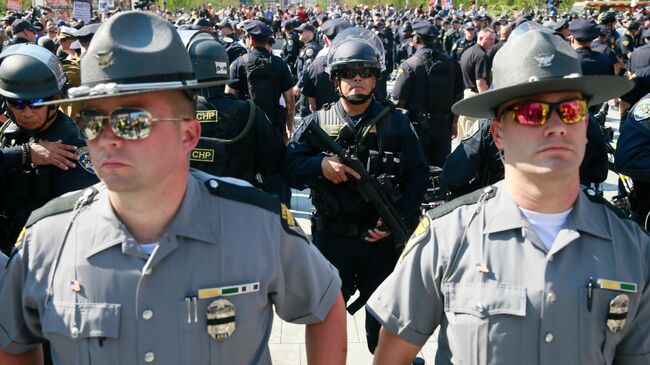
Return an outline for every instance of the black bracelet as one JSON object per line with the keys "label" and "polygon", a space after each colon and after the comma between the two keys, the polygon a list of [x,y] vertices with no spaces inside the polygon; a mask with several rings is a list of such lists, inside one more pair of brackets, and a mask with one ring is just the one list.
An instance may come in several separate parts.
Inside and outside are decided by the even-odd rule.
{"label": "black bracelet", "polygon": [[25,166],[31,167],[32,166],[32,162],[31,149],[29,144],[27,143],[26,143],[22,145],[23,149],[24,159],[25,163]]}

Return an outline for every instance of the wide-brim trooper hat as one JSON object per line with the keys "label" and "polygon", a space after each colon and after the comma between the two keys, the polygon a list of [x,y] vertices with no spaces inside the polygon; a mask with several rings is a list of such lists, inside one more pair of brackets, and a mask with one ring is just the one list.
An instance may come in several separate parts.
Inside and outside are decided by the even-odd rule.
{"label": "wide-brim trooper hat", "polygon": [[591,106],[600,104],[612,98],[623,95],[633,87],[633,82],[625,78],[617,76],[583,76],[579,56],[569,43],[542,26],[528,21],[518,28],[520,33],[513,32],[509,40],[495,55],[492,68],[493,82],[490,90],[457,102],[451,108],[455,114],[476,118],[494,118],[498,107],[511,100],[542,93],[568,91],[580,91]]}
{"label": "wide-brim trooper hat", "polygon": [[189,55],[179,34],[170,23],[161,17],[144,12],[128,11],[112,17],[98,29],[85,56],[81,59],[81,86],[68,90],[68,98],[45,102],[40,105],[78,102],[103,98],[163,91],[196,89],[226,84],[234,80],[223,80],[204,82],[196,81]]}

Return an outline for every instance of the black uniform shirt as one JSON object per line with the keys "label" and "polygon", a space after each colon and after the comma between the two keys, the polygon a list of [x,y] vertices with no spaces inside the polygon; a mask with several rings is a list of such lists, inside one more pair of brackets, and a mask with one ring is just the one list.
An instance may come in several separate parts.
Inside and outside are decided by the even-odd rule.
{"label": "black uniform shirt", "polygon": [[592,75],[613,75],[614,70],[613,66],[608,58],[604,54],[593,51],[590,47],[582,47],[575,50],[580,57],[583,74],[584,76]]}
{"label": "black uniform shirt", "polygon": [[480,45],[475,44],[464,52],[461,58],[460,63],[465,87],[475,92],[478,92],[476,80],[482,78],[486,79],[488,85],[491,85],[491,61],[485,50]]}

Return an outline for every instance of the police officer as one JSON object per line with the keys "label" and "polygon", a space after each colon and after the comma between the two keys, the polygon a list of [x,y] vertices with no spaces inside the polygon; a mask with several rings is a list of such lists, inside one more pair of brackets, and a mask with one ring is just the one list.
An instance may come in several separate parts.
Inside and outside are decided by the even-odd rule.
{"label": "police officer", "polygon": [[[239,100],[231,94],[225,93],[222,85],[198,89],[196,118],[201,124],[201,137],[196,148],[190,153],[191,166],[215,176],[236,178],[244,180],[269,192],[281,195],[282,190],[274,190],[270,180],[279,175],[285,150],[285,146],[280,135],[275,130],[262,110],[250,99],[246,101]],[[228,56],[225,48],[209,35],[204,33],[198,33],[188,42],[187,47],[197,80],[204,82],[228,79]]]}
{"label": "police officer", "polygon": [[[3,149],[3,166],[0,180],[0,249],[5,252],[9,251],[31,211],[41,206],[53,198],[67,192],[76,190],[94,184],[97,180],[84,143],[71,119],[53,106],[44,107],[34,105],[40,101],[59,98],[66,81],[60,62],[53,54],[44,48],[31,44],[21,44],[6,48],[0,55],[0,92],[6,105],[9,118],[0,128],[0,145]],[[59,155],[57,165],[45,165],[43,147]]]}
{"label": "police officer", "polygon": [[592,49],[597,52],[605,55],[614,66],[614,74],[618,76],[621,72],[621,70],[625,67],[616,55],[613,49],[608,44],[607,38],[611,32],[609,28],[606,25],[600,24],[598,25],[599,33],[598,38],[594,39],[592,43]]}
{"label": "police officer", "polygon": [[643,36],[646,41],[645,45],[635,49],[632,53],[630,57],[629,67],[630,69],[629,71],[633,73],[637,71],[646,67],[650,66],[650,29],[645,29],[641,32]]}
{"label": "police officer", "polygon": [[301,92],[308,100],[310,111],[314,112],[320,109],[323,105],[337,101],[339,97],[333,83],[330,79],[330,76],[326,69],[327,65],[327,57],[322,56],[326,56],[330,45],[335,39],[338,33],[346,29],[351,27],[350,21],[340,18],[327,20],[322,26],[321,29],[325,46],[319,53],[313,63],[307,67],[307,72],[303,74],[303,87]]}
{"label": "police officer", "polygon": [[229,21],[225,20],[216,25],[219,33],[219,39],[224,45],[226,49],[229,59],[229,64],[231,64],[239,57],[247,53],[246,47],[245,47],[240,43],[240,39],[234,31],[232,25]]}
{"label": "police officer", "polygon": [[[293,78],[287,64],[280,58],[272,54],[267,48],[272,31],[267,25],[260,21],[254,20],[246,24],[244,29],[247,33],[246,42],[250,52],[238,58],[231,64],[229,73],[230,79],[238,79],[238,81],[227,85],[225,90],[243,100],[250,98],[263,110],[280,135],[287,141],[293,130],[293,121],[295,113],[295,98],[293,92]],[[286,109],[280,105],[280,97],[284,98]]]}
{"label": "police officer", "polygon": [[406,109],[418,135],[425,156],[429,165],[442,167],[445,158],[451,150],[451,139],[455,132],[454,116],[450,109],[453,104],[462,98],[464,87],[460,67],[456,61],[434,47],[438,35],[437,30],[429,21],[419,20],[412,23],[416,34],[413,39],[413,43],[417,48],[417,52],[399,66],[395,83],[392,92],[392,98],[397,101],[397,106]]}
{"label": "police officer", "polygon": [[[297,82],[294,88],[294,95],[299,98],[303,83],[303,77],[308,68],[316,58],[321,49],[320,45],[316,42],[315,35],[316,29],[310,23],[304,23],[296,30],[300,35],[300,40],[304,45],[299,54],[296,63]],[[303,117],[311,113],[307,98],[303,96],[298,103],[300,116]]]}
{"label": "police officer", "polygon": [[615,158],[615,165],[617,171],[631,178],[633,183],[633,191],[630,197],[630,201],[633,212],[633,216],[638,223],[648,231],[650,227],[650,160],[647,155],[650,150],[650,94],[646,94],[631,110],[621,130],[617,143]]}
{"label": "police officer", "polygon": [[475,30],[473,23],[465,23],[461,29],[464,33],[464,37],[457,40],[454,44],[451,51],[452,57],[458,61],[460,60],[462,55],[464,51],[476,43]]}
{"label": "police officer", "polygon": [[628,61],[631,55],[635,48],[635,41],[634,39],[640,28],[640,23],[636,21],[631,21],[627,26],[624,34],[620,38],[617,43],[619,55],[626,66],[629,67]]}
{"label": "police officer", "polygon": [[600,32],[595,22],[590,19],[580,18],[571,22],[570,28],[571,36],[569,37],[570,43],[580,57],[583,75],[614,75],[614,68],[609,59],[604,54],[593,51],[591,47],[593,40],[598,37]]}
{"label": "police officer", "polygon": [[[306,239],[288,210],[273,197],[237,179],[223,180],[190,168],[189,154],[199,139],[201,127],[194,114],[195,104],[189,89],[215,85],[194,80],[190,59],[176,30],[162,18],[145,12],[122,12],[110,18],[98,31],[82,64],[82,88],[69,91],[70,101],[86,101],[79,121],[102,183],[93,187],[55,200],[33,214],[4,275],[0,291],[0,349],[23,358],[37,355],[39,342],[51,340],[54,364],[124,364],[145,363],[166,364],[265,364],[271,362],[268,345],[274,311],[285,320],[307,324],[307,357],[319,364],[345,364],[345,311],[337,272]],[[116,82],[112,88],[105,88],[107,82]],[[140,47],[123,47],[134,42]],[[32,357],[24,363],[37,363]]]}
{"label": "police officer", "polygon": [[283,30],[283,43],[281,49],[281,56],[284,61],[288,64],[292,71],[292,74],[295,74],[296,68],[296,62],[299,53],[304,44],[299,40],[299,34],[295,30],[295,24],[293,20],[287,20],[282,24]]}
{"label": "police officer", "polygon": [[22,19],[18,19],[13,22],[11,26],[13,37],[10,41],[9,45],[15,44],[28,43],[34,43],[35,41],[36,30],[32,24],[26,20]]}
{"label": "police officer", "polygon": [[560,19],[553,24],[552,29],[556,35],[560,36],[561,37],[566,40],[568,40],[569,36],[570,36],[571,32],[569,28],[569,24],[568,20],[564,19]]}
{"label": "police officer", "polygon": [[405,60],[412,56],[416,51],[416,50],[412,43],[413,31],[412,25],[409,21],[402,27],[402,34],[403,40],[397,48],[396,52],[395,63],[398,66]]}
{"label": "police officer", "polygon": [[606,42],[613,51],[617,52],[617,42],[620,37],[620,35],[614,26],[616,22],[616,13],[613,11],[607,11],[599,14],[598,19],[599,23],[608,27],[610,31],[607,37],[607,42]]}
{"label": "police officer", "polygon": [[451,22],[451,28],[444,33],[442,41],[442,45],[443,51],[449,55],[451,55],[452,49],[454,44],[461,36],[460,27],[460,23],[458,19],[453,19]]}
{"label": "police officer", "polygon": [[375,291],[366,308],[384,325],[374,364],[407,364],[439,325],[436,363],[515,364],[641,363],[647,361],[650,350],[648,321],[650,317],[650,237],[631,221],[619,218],[606,202],[592,191],[583,191],[579,183],[579,167],[586,141],[587,103],[601,103],[630,89],[630,81],[613,76],[582,76],[579,58],[567,42],[547,31],[530,31],[510,40],[495,56],[493,90],[455,103],[453,111],[479,118],[494,118],[491,131],[498,147],[504,151],[505,181],[428,212],[416,230],[393,274]]}
{"label": "police officer", "polygon": [[[348,300],[358,289],[360,297],[347,308],[351,314],[360,308],[368,297],[391,271],[396,259],[395,244],[382,226],[378,211],[372,203],[366,201],[352,182],[360,177],[356,171],[342,163],[338,158],[325,155],[317,146],[302,141],[302,135],[311,123],[317,123],[332,136],[341,147],[353,152],[374,178],[382,176],[386,187],[396,199],[394,203],[409,227],[418,215],[418,208],[426,189],[428,169],[416,136],[409,126],[406,116],[387,104],[381,104],[372,98],[373,89],[383,66],[381,44],[379,40],[368,42],[372,33],[362,28],[352,28],[340,33],[329,51],[328,70],[341,96],[340,100],[306,117],[288,146],[284,169],[285,177],[294,188],[303,189],[309,186],[316,211],[312,219],[312,236],[317,247],[338,269],[343,282],[343,296]],[[368,348],[372,353],[377,343],[378,325],[368,314],[366,324]]]}

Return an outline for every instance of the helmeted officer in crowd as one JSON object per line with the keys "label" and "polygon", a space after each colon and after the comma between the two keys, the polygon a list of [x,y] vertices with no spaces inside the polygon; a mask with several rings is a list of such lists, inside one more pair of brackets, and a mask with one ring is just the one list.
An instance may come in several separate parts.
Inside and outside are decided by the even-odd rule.
{"label": "helmeted officer in crowd", "polygon": [[224,20],[216,25],[219,33],[219,39],[225,47],[229,58],[229,64],[231,64],[239,57],[247,53],[246,47],[245,47],[240,43],[240,39],[234,31],[232,25],[228,20]]}
{"label": "helmeted officer in crowd", "polygon": [[301,93],[307,98],[310,111],[314,112],[322,108],[323,105],[337,101],[339,96],[327,70],[327,54],[329,47],[339,32],[351,27],[350,21],[340,18],[335,18],[327,21],[322,25],[321,29],[324,39],[325,47],[321,50],[312,64],[308,66],[307,72],[303,74],[303,85]]}
{"label": "helmeted officer in crowd", "polygon": [[[341,96],[340,100],[306,117],[288,146],[284,167],[284,176],[292,187],[299,189],[311,188],[312,201],[316,209],[312,219],[312,236],[317,247],[338,269],[343,282],[343,294],[346,301],[358,290],[360,294],[358,299],[348,306],[348,311],[353,314],[392,270],[397,258],[395,243],[383,228],[378,211],[372,203],[366,201],[355,187],[355,180],[360,177],[356,171],[345,165],[336,157],[330,157],[316,146],[301,141],[302,135],[311,123],[318,123],[342,148],[347,149],[367,167],[373,178],[381,178],[387,183],[385,187],[395,199],[393,203],[402,214],[403,221],[410,227],[417,221],[419,207],[426,189],[429,173],[421,148],[406,116],[388,103],[381,104],[372,98],[373,89],[383,66],[381,43],[372,32],[362,28],[352,28],[339,33],[328,55],[328,70]],[[368,314],[366,324],[368,348],[372,352],[376,348],[379,326]]]}
{"label": "helmeted officer in crowd", "polygon": [[[273,30],[264,23],[255,19],[245,25],[244,29],[247,35],[246,40],[250,52],[238,58],[230,65],[229,78],[239,80],[227,85],[225,90],[243,100],[250,98],[263,110],[280,135],[287,141],[293,130],[293,121],[295,113],[295,98],[293,94],[293,79],[288,66],[282,59],[274,55],[266,48]],[[285,107],[280,106],[280,97],[284,97]]]}
{"label": "helmeted officer in crowd", "polygon": [[447,55],[434,47],[438,36],[437,29],[427,20],[418,20],[413,23],[414,32],[413,43],[417,49],[416,53],[399,66],[394,86],[392,92],[392,96],[398,107],[407,109],[409,118],[417,133],[426,159],[429,165],[441,167],[446,157],[451,151],[451,138],[455,133],[454,116],[451,112],[451,107],[454,103],[462,98],[464,88],[461,70],[457,62]]}
{"label": "helmeted officer in crowd", "polygon": [[629,67],[629,71],[633,73],[639,70],[650,66],[650,29],[644,29],[642,32],[642,37],[646,40],[646,44],[642,46],[635,49],[632,53],[630,58]]}
{"label": "helmeted officer in crowd", "polygon": [[295,24],[293,20],[285,20],[282,26],[283,28],[283,43],[281,49],[281,56],[284,61],[288,64],[291,69],[293,74],[295,75],[296,67],[296,62],[300,51],[304,44],[299,40],[299,34],[295,30]]}
{"label": "helmeted officer in crowd", "polygon": [[491,132],[498,147],[504,151],[505,181],[432,210],[423,217],[394,271],[373,294],[366,307],[383,324],[375,365],[409,363],[439,325],[436,364],[468,363],[481,364],[645,364],[650,358],[650,236],[630,220],[620,218],[615,209],[593,192],[579,185],[579,167],[586,143],[587,107],[620,95],[630,88],[630,81],[614,76],[582,76],[579,57],[566,41],[546,30],[537,30],[512,38],[495,56],[493,89],[458,102],[453,108],[454,113],[493,119]]}
{"label": "helmeted officer in crowd", "polygon": [[416,51],[416,50],[412,43],[413,31],[412,25],[409,21],[402,27],[403,37],[403,41],[399,45],[396,50],[395,65],[399,66],[402,62],[412,56]]}
{"label": "helmeted officer in crowd", "polygon": [[451,22],[451,28],[446,31],[443,35],[442,40],[442,50],[450,56],[455,42],[461,37],[460,24],[459,19],[453,19]]}
{"label": "helmeted officer in crowd", "polygon": [[618,52],[617,49],[617,42],[621,36],[615,28],[616,20],[616,11],[607,11],[600,14],[599,13],[598,20],[599,23],[608,27],[610,31],[607,37],[607,41],[606,42],[609,46],[614,52]]}
{"label": "helmeted officer in crowd", "polygon": [[[295,30],[300,33],[300,40],[304,45],[298,55],[296,62],[296,76],[297,82],[294,88],[294,95],[297,97],[301,96],[300,92],[303,86],[303,77],[308,68],[313,62],[322,48],[317,42],[315,36],[316,30],[313,25],[306,22]],[[311,113],[307,97],[302,96],[297,104],[299,108],[299,113],[301,117],[303,117]]]}
{"label": "helmeted officer in crowd", "polygon": [[646,230],[650,230],[650,157],[650,113],[650,94],[646,94],[631,110],[620,132],[615,153],[615,167],[618,172],[631,178],[633,183],[633,190],[630,199],[634,219]]}
{"label": "helmeted officer in crowd", "polygon": [[273,197],[238,179],[221,179],[190,168],[189,154],[199,140],[201,125],[195,118],[195,103],[190,90],[218,84],[196,82],[190,59],[176,30],[162,18],[146,12],[122,12],[110,18],[98,31],[82,64],[82,88],[69,90],[69,101],[86,103],[78,120],[102,183],[55,200],[33,213],[5,270],[0,287],[0,349],[1,363],[18,363],[20,359],[34,365],[40,342],[50,340],[54,364],[127,364],[144,363],[167,364],[270,364],[268,344],[274,311],[285,320],[306,325],[307,357],[316,364],[345,364],[345,312],[337,272],[305,237],[286,207]]}
{"label": "helmeted officer in crowd", "polygon": [[[201,124],[201,137],[197,145],[190,154],[191,166],[215,176],[236,178],[244,180],[269,192],[280,195],[281,191],[276,190],[272,184],[273,176],[279,176],[285,151],[285,146],[281,138],[264,113],[252,100],[242,101],[231,94],[225,93],[223,84],[211,87],[198,89],[196,118]],[[225,48],[209,34],[198,32],[186,43],[195,75],[197,80],[205,82],[228,79],[228,56]]]}
{"label": "helmeted officer in crowd", "polygon": [[476,39],[475,28],[474,24],[470,22],[465,24],[461,28],[464,35],[455,42],[452,48],[451,53],[452,57],[459,62],[464,51],[475,44],[476,44]]}
{"label": "helmeted officer in crowd", "polygon": [[[0,146],[3,150],[3,154],[0,175],[0,250],[8,253],[32,210],[38,208],[53,198],[65,193],[83,188],[96,183],[97,179],[85,145],[73,121],[54,106],[34,106],[40,101],[59,98],[65,85],[66,79],[59,60],[45,48],[31,44],[20,44],[5,48],[0,55],[0,92],[6,105],[9,118],[0,128]],[[48,153],[57,154],[57,165],[44,164]]]}
{"label": "helmeted officer in crowd", "polygon": [[636,46],[635,39],[636,35],[639,31],[640,27],[640,23],[636,21],[632,21],[627,24],[625,32],[620,38],[617,43],[618,54],[624,64],[629,68],[629,59]]}
{"label": "helmeted officer in crowd", "polygon": [[621,72],[621,70],[624,66],[617,56],[613,49],[608,44],[607,38],[611,32],[609,27],[603,24],[598,24],[599,33],[598,37],[592,42],[592,49],[597,52],[605,55],[609,59],[610,63],[614,65],[614,74],[618,76]]}
{"label": "helmeted officer in crowd", "polygon": [[568,40],[569,36],[570,36],[571,32],[569,28],[569,21],[565,19],[560,19],[554,23],[552,27],[552,29],[556,35],[557,35],[566,40]]}

